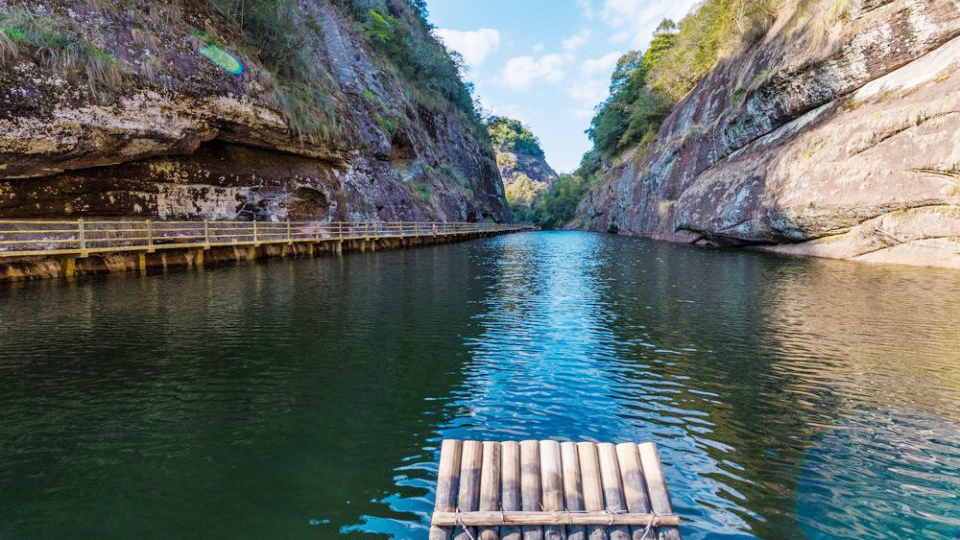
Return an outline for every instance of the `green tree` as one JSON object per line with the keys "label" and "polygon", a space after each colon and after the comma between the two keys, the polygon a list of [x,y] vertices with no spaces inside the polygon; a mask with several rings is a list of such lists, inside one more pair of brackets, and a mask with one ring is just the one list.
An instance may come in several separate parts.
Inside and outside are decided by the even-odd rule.
{"label": "green tree", "polygon": [[488,119],[486,126],[492,142],[499,151],[530,155],[543,158],[544,154],[538,138],[525,126],[519,121],[500,116],[495,116]]}
{"label": "green tree", "polygon": [[674,107],[717,63],[720,58],[737,47],[754,44],[773,21],[772,0],[704,0],[697,9],[678,23],[666,18],[658,26],[646,52],[632,51],[621,57],[611,78],[610,97],[598,107],[587,133],[594,143],[594,149],[602,160],[606,160],[632,146],[653,139],[660,125]]}
{"label": "green tree", "polygon": [[572,174],[563,174],[558,177],[546,192],[541,197],[535,208],[533,221],[540,226],[548,228],[555,228],[564,226],[575,217],[576,209],[589,187],[588,182],[582,177]]}
{"label": "green tree", "polygon": [[611,96],[599,106],[587,132],[600,156],[604,158],[609,158],[629,146],[654,135],[663,119],[668,115],[673,104],[660,93],[649,88],[646,82],[648,69],[646,56],[634,51],[621,57],[611,79]]}

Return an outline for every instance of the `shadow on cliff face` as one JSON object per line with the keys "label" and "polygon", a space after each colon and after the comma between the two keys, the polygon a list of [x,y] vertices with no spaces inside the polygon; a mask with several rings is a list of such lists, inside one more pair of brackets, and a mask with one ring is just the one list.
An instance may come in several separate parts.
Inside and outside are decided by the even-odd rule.
{"label": "shadow on cliff face", "polygon": [[[341,163],[216,141],[203,144],[194,154],[158,158],[67,172],[49,177],[0,181],[0,194],[7,194],[0,204],[0,216],[7,218],[94,217],[117,217],[175,219],[202,219],[345,220],[357,215],[387,220],[424,219],[424,211],[389,163],[371,162],[368,170],[357,170]],[[397,160],[415,157],[409,140],[399,139],[396,149]]]}
{"label": "shadow on cliff face", "polygon": [[339,164],[216,141],[203,144],[194,154],[158,158],[67,172],[44,178],[9,180],[0,183],[0,190],[12,194],[0,206],[0,214],[8,218],[115,216],[169,219],[212,219],[323,218],[329,210],[328,201],[342,200]]}

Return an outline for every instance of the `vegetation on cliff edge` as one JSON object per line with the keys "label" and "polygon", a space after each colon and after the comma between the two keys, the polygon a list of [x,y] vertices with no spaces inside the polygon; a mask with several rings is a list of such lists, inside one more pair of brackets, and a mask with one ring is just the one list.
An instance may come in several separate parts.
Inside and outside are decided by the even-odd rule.
{"label": "vegetation on cliff edge", "polygon": [[518,154],[524,154],[536,157],[543,158],[544,154],[538,138],[525,126],[520,121],[500,116],[493,116],[487,120],[486,127],[496,150],[500,152],[508,152]]}
{"label": "vegetation on cliff edge", "polygon": [[91,96],[98,100],[106,98],[112,90],[119,86],[125,70],[117,58],[75,29],[68,18],[53,14],[37,16],[25,8],[17,6],[0,12],[0,66],[9,67],[26,58],[35,58],[44,67],[64,77],[84,81]]}
{"label": "vegetation on cliff edge", "polygon": [[[323,26],[316,15],[318,4],[331,3],[355,24],[355,35],[364,40],[378,61],[400,79],[414,101],[461,112],[473,125],[475,135],[484,141],[487,135],[473,101],[472,87],[461,78],[461,61],[455,53],[451,55],[433,34],[424,0],[393,1],[377,0],[314,0],[314,4],[297,0],[195,0],[199,4],[206,4],[211,10],[183,7],[181,2],[126,0],[61,0],[43,6],[29,2],[0,9],[0,64],[8,68],[22,61],[33,62],[68,81],[81,84],[94,101],[107,102],[116,98],[131,75],[158,88],[169,88],[171,79],[183,75],[163,57],[171,50],[160,47],[159,42],[191,47],[210,46],[229,58],[231,52],[247,64],[247,74],[242,75],[256,95],[283,114],[290,128],[303,139],[339,137],[340,129],[333,89],[336,85],[330,66],[317,55],[317,43],[323,39]],[[100,23],[109,25],[112,17],[129,26],[132,42],[119,43],[101,31]],[[220,18],[224,24],[208,25],[208,14]],[[186,40],[173,37],[186,26]]]}
{"label": "vegetation on cliff edge", "polygon": [[774,0],[707,0],[697,9],[677,24],[667,18],[658,26],[647,52],[632,51],[621,57],[611,79],[609,98],[599,106],[587,132],[594,144],[594,149],[602,162],[635,145],[648,143],[653,139],[660,125],[680,100],[723,58],[744,44],[752,44],[759,40],[774,19]]}
{"label": "vegetation on cliff edge", "polygon": [[[307,44],[321,34],[322,30],[310,11],[305,9],[295,0],[207,0],[214,8],[239,26],[261,62],[272,72],[282,88],[278,101],[282,109],[296,113],[287,115],[288,121],[297,128],[309,134],[331,121],[325,89],[331,84]],[[472,86],[461,78],[462,62],[455,54],[450,54],[433,34],[424,0],[408,0],[405,4],[397,2],[388,5],[382,0],[330,0],[354,20],[359,34],[364,37],[373,49],[389,62],[408,88],[415,90],[418,98],[450,106],[462,112],[475,126],[475,133],[482,138],[486,136],[474,103]]]}
{"label": "vegetation on cliff edge", "polygon": [[517,169],[520,162],[518,154],[543,160],[545,156],[538,138],[525,126],[520,121],[501,116],[492,116],[486,120],[487,130],[497,155],[498,165],[502,168],[511,169],[511,182],[506,186],[505,193],[514,221],[519,222],[534,223],[546,226],[545,220],[552,224],[554,220],[546,218],[553,213],[547,210],[545,193],[550,189],[547,182],[531,178],[525,171]]}
{"label": "vegetation on cliff edge", "polygon": [[[636,146],[643,146],[653,141],[662,123],[684,96],[725,57],[742,47],[757,43],[775,19],[776,0],[704,0],[695,10],[678,23],[665,18],[655,31],[649,48],[645,51],[631,51],[620,58],[611,79],[609,98],[598,106],[587,133],[594,145],[593,149],[584,155],[578,172],[557,185],[555,193],[544,193],[542,210],[535,220],[542,223],[564,224],[573,218],[573,212],[568,212],[570,200],[575,197],[574,207],[591,188],[598,184],[604,169],[614,157]],[[637,157],[645,155],[642,149]]]}

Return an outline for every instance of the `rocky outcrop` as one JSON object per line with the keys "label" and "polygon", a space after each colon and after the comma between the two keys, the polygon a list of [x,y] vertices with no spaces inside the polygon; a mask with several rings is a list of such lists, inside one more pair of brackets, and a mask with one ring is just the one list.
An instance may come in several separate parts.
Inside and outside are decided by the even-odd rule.
{"label": "rocky outcrop", "polygon": [[496,149],[496,156],[497,165],[505,186],[507,187],[524,177],[534,182],[541,183],[548,187],[557,178],[557,174],[546,161],[543,155],[535,155]]}
{"label": "rocky outcrop", "polygon": [[538,138],[525,126],[520,121],[502,116],[494,116],[487,121],[487,129],[495,150],[497,165],[506,189],[506,196],[514,211],[514,218],[524,219],[523,214],[532,207],[540,195],[557,179],[557,175],[547,162]]}
{"label": "rocky outcrop", "polygon": [[[193,0],[106,3],[68,0],[30,1],[28,14],[19,2],[0,0],[4,18],[0,38],[0,218],[132,216],[168,219],[268,219],[505,221],[510,218],[492,149],[480,132],[481,124],[434,92],[405,83],[393,62],[378,52],[340,2],[305,0],[299,3],[297,35],[302,37],[295,50],[316,73],[314,84],[297,86],[284,94],[238,25],[210,6],[216,3]],[[28,30],[66,34],[88,58],[71,64],[53,62],[39,50],[26,55],[11,51],[23,37],[15,18]],[[426,32],[405,0],[388,0],[389,16],[408,21],[414,30]],[[241,63],[243,75],[234,75],[202,54],[207,47],[226,52]],[[306,117],[322,120],[308,130],[300,125]]]}
{"label": "rocky outcrop", "polygon": [[557,177],[556,173],[549,165],[542,154],[535,155],[507,150],[496,149],[496,158],[499,171],[504,182],[507,200],[512,204],[521,204],[531,208],[541,193],[547,190]]}
{"label": "rocky outcrop", "polygon": [[677,241],[756,246],[788,253],[870,261],[960,267],[960,4],[952,0],[879,0],[850,2],[845,17],[832,17],[834,2],[815,2],[802,13],[796,2],[784,4],[764,39],[724,60],[685,97],[661,127],[654,143],[621,155],[605,174],[601,185],[580,204],[579,217],[588,227]]}

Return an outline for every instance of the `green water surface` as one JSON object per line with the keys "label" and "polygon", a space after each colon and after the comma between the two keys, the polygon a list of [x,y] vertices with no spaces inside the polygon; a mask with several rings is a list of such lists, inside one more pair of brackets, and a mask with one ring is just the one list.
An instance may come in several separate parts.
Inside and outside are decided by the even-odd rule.
{"label": "green water surface", "polygon": [[960,276],[951,271],[784,258],[748,252],[711,251],[638,239],[574,232],[514,234],[457,245],[316,259],[282,260],[143,277],[124,275],[0,287],[0,539],[223,539],[426,538],[439,440],[448,437],[503,440],[533,438],[658,442],[685,539],[957,538],[960,524]]}

